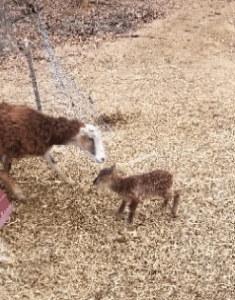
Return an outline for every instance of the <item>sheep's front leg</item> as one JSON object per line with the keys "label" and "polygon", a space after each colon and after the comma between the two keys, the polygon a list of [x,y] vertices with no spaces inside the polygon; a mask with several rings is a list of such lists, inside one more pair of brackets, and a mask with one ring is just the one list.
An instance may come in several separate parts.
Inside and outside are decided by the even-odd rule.
{"label": "sheep's front leg", "polygon": [[67,183],[73,185],[75,184],[75,181],[74,181],[69,177],[62,172],[62,171],[56,163],[49,152],[46,152],[46,154],[44,156],[45,159],[49,164],[53,170],[57,172],[62,179]]}
{"label": "sheep's front leg", "polygon": [[3,182],[7,189],[15,195],[16,197],[17,198],[21,200],[25,198],[21,189],[16,185],[14,183],[10,177],[8,175],[6,171],[0,170],[0,178]]}

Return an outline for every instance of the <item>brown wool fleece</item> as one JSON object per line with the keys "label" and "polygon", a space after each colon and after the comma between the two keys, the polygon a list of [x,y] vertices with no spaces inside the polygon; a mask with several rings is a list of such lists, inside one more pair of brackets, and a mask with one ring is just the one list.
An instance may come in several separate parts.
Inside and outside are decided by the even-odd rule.
{"label": "brown wool fleece", "polygon": [[56,118],[44,114],[26,106],[18,106],[5,103],[0,103],[0,122],[1,126],[0,133],[0,157],[5,154],[12,157],[17,158],[27,155],[37,155],[39,156],[44,155],[46,151],[54,145],[62,145],[67,143],[79,132],[80,128],[85,126],[82,122],[75,120],[69,120],[63,117]]}

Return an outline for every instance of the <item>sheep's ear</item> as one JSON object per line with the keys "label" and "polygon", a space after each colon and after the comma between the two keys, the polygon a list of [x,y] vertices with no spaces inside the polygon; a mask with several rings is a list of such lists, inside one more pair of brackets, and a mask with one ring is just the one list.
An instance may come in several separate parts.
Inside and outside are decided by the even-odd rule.
{"label": "sheep's ear", "polygon": [[80,130],[79,134],[82,136],[86,135],[87,134],[87,130],[86,127],[81,127]]}

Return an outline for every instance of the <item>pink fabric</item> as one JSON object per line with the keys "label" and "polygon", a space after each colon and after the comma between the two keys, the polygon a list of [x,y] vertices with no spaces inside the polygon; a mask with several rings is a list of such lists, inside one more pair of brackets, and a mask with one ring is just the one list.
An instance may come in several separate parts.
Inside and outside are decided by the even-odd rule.
{"label": "pink fabric", "polygon": [[0,189],[0,229],[2,228],[4,224],[8,219],[10,215],[13,211],[14,209],[13,205],[11,205],[6,197],[2,191]]}

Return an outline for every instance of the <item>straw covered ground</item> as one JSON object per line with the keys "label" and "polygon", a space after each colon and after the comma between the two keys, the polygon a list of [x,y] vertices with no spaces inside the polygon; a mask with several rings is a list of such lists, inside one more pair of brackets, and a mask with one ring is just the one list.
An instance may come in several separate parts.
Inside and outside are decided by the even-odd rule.
{"label": "straw covered ground", "polygon": [[[235,192],[234,151],[235,46],[235,1],[209,1],[175,0],[174,10],[163,20],[157,20],[138,31],[139,38],[122,38],[101,44],[97,49],[90,46],[84,49],[67,44],[62,48],[58,47],[55,52],[65,59],[66,64],[81,89],[91,96],[102,114],[114,120],[111,133],[104,133],[104,143],[108,160],[102,165],[93,164],[90,158],[78,150],[65,148],[62,152],[54,151],[54,156],[62,169],[66,170],[77,183],[75,187],[68,186],[58,178],[41,158],[29,159],[14,163],[11,176],[22,188],[27,197],[24,203],[10,198],[16,210],[0,232],[1,243],[4,247],[3,255],[9,259],[0,261],[0,295],[2,300],[24,299],[57,300],[110,300],[114,299],[189,300],[200,299],[207,300],[235,300],[235,249],[234,196]],[[157,168],[164,168],[174,174],[177,186],[182,190],[181,202],[176,220],[171,217],[169,206],[164,212],[161,208],[162,200],[151,201],[148,207],[144,205],[138,207],[133,225],[127,226],[125,213],[124,219],[115,217],[114,213],[121,201],[118,195],[92,186],[92,182],[100,169],[114,163],[121,174],[137,174]],[[1,68],[1,100],[17,103],[35,103],[26,63],[19,56]],[[44,61],[36,61],[36,66],[40,94],[49,107],[53,97]]]}

